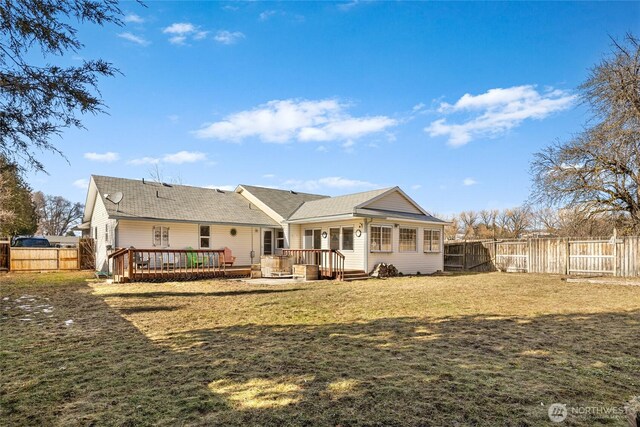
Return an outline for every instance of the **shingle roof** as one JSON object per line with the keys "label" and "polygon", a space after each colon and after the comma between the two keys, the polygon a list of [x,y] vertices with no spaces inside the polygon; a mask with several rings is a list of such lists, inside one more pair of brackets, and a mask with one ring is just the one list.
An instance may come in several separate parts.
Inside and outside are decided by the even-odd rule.
{"label": "shingle roof", "polygon": [[295,192],[284,190],[245,185],[240,186],[245,189],[265,204],[282,217],[286,219],[302,205],[303,203],[328,198],[328,196],[307,193]]}
{"label": "shingle roof", "polygon": [[311,201],[305,203],[289,217],[289,220],[299,220],[318,217],[332,216],[346,214],[352,214],[355,207],[372,199],[390,190],[389,187],[384,189],[380,189],[334,197]]}
{"label": "shingle roof", "polygon": [[[109,216],[121,218],[150,219],[212,223],[238,224],[264,226],[278,226],[280,225],[238,193],[231,191],[219,192],[214,189],[177,185],[168,185],[154,182],[102,176],[92,176],[107,209]],[[122,192],[124,196],[116,213],[117,205],[103,198],[105,194],[113,194],[117,192]]]}

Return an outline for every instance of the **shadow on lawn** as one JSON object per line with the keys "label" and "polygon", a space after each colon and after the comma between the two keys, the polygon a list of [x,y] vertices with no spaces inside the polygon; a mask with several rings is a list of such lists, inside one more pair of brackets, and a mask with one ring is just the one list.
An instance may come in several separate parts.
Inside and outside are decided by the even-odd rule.
{"label": "shadow on lawn", "polygon": [[[136,307],[115,310],[84,286],[57,286],[47,297],[65,319],[73,314],[74,324],[67,329],[55,323],[40,330],[13,317],[3,325],[13,331],[4,344],[0,366],[8,381],[2,396],[2,415],[11,425],[86,425],[90,424],[133,425],[455,425],[539,425],[547,420],[545,403],[619,406],[639,392],[640,312],[540,316],[529,319],[508,319],[495,316],[447,318],[385,318],[359,323],[311,325],[249,325],[204,329],[172,334],[159,341],[152,341],[122,316]],[[594,417],[574,420],[574,425],[590,425],[602,421]]]}

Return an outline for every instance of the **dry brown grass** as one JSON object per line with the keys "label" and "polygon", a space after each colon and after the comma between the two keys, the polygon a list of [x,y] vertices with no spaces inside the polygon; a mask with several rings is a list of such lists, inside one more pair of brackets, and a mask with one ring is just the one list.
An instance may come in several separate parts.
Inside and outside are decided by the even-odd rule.
{"label": "dry brown grass", "polygon": [[[2,385],[0,422],[9,425],[426,425],[539,425],[547,422],[546,406],[556,401],[573,406],[620,406],[640,392],[640,287],[566,283],[552,276],[491,273],[448,277],[405,278],[347,283],[319,283],[267,286],[222,281],[113,285],[91,282],[83,274],[0,275],[2,312],[0,362]],[[625,424],[623,420],[592,416],[571,416],[564,425]]]}

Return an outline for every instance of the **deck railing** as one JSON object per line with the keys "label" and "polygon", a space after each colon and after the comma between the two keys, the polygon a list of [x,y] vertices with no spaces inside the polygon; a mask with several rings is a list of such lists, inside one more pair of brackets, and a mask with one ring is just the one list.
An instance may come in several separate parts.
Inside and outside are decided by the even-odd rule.
{"label": "deck railing", "polygon": [[108,258],[113,259],[113,275],[115,283],[142,280],[153,280],[176,279],[180,278],[189,279],[204,277],[224,276],[226,272],[224,253],[223,249],[202,250],[190,249],[177,250],[171,249],[153,249],[121,248],[110,254]]}
{"label": "deck railing", "polygon": [[318,265],[321,278],[327,278],[339,280],[344,280],[345,256],[337,250],[329,249],[282,249],[283,255],[293,256],[293,264],[305,264]]}

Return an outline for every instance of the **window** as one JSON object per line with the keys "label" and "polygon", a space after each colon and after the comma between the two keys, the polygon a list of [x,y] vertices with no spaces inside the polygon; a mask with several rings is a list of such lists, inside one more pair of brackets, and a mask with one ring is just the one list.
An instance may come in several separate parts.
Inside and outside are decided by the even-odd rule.
{"label": "window", "polygon": [[392,252],[392,228],[389,226],[371,226],[371,252]]}
{"label": "window", "polygon": [[98,236],[98,228],[96,225],[93,230],[94,231],[93,235],[94,233],[94,238],[97,242]]}
{"label": "window", "polygon": [[161,226],[153,226],[153,246],[168,247],[169,245],[169,228]]}
{"label": "window", "polygon": [[108,243],[109,241],[109,228],[108,224],[105,224],[105,242]]}
{"label": "window", "polygon": [[342,228],[342,249],[345,250],[353,250],[354,248],[354,231],[353,227],[346,227]]}
{"label": "window", "polygon": [[264,230],[263,241],[263,254],[266,255],[272,255],[272,234],[273,234],[271,230],[266,230],[265,232]]}
{"label": "window", "polygon": [[285,241],[284,236],[284,231],[280,230],[281,231],[277,231],[276,236],[276,248],[279,249],[284,249],[285,245],[284,246]]}
{"label": "window", "polygon": [[440,230],[432,230],[424,229],[424,252],[441,252],[441,244],[440,242],[441,238],[441,234]]}
{"label": "window", "polygon": [[329,232],[330,238],[330,249],[335,250],[339,250],[340,248],[340,228],[330,228]]}
{"label": "window", "polygon": [[399,228],[399,252],[417,252],[417,230],[414,228]]}
{"label": "window", "polygon": [[200,225],[199,228],[199,234],[200,248],[205,248],[207,249],[211,247],[210,243],[210,226],[206,225]]}

